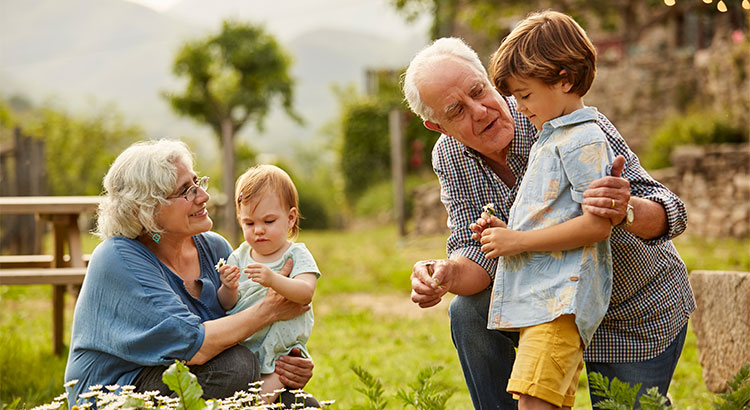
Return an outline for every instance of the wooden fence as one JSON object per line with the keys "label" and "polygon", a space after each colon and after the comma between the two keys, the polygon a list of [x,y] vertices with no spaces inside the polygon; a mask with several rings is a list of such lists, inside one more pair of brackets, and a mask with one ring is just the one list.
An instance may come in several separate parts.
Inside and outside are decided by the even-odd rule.
{"label": "wooden fence", "polygon": [[[23,134],[19,127],[15,127],[10,144],[3,143],[0,149],[0,196],[42,196],[47,194],[47,186],[45,145],[42,139]],[[37,221],[33,215],[0,215],[0,254],[41,254],[41,239],[46,228],[44,221]]]}

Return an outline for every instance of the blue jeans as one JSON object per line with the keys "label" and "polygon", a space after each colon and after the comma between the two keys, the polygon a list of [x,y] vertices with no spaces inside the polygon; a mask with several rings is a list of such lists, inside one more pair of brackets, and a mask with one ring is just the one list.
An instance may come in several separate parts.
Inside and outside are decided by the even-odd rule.
{"label": "blue jeans", "polygon": [[[486,329],[491,290],[487,289],[475,295],[469,296],[456,296],[450,304],[451,333],[475,410],[497,409],[517,409],[517,403],[506,390],[507,383],[511,373],[518,341],[518,333]],[[653,359],[642,362],[628,363],[586,363],[587,371],[596,371],[610,378],[616,377],[620,380],[630,383],[643,383],[639,393],[644,392],[650,387],[657,386],[662,394],[666,393],[683,346],[687,327],[685,327],[664,353]]]}
{"label": "blue jeans", "polygon": [[[666,396],[674,371],[683,348],[687,331],[687,323],[665,351],[653,358],[642,362],[622,363],[606,363],[586,362],[586,374],[597,372],[609,378],[610,382],[614,377],[633,386],[641,382],[642,384],[637,394],[639,398],[650,388],[656,386],[662,396]],[[591,390],[589,389],[592,404],[602,400],[602,397],[591,395]],[[638,398],[635,403],[638,404]]]}

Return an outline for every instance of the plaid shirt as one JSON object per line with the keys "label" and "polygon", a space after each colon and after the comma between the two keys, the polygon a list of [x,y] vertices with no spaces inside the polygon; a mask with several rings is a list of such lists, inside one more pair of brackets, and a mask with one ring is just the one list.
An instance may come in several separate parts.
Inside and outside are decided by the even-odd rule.
{"label": "plaid shirt", "polygon": [[[613,260],[613,288],[609,308],[590,345],[584,353],[584,360],[592,362],[631,362],[648,360],[663,352],[686,323],[696,304],[688,279],[686,268],[670,239],[683,233],[687,225],[687,216],[684,205],[679,198],[647,173],[619,133],[604,115],[599,113],[597,123],[606,135],[615,155],[623,155],[627,161],[622,177],[629,181],[632,195],[651,200],[662,204],[667,213],[668,231],[664,236],[650,240],[643,240],[620,228],[613,228],[610,238]],[[494,278],[497,260],[485,258],[478,242],[473,240],[468,226],[480,217],[482,206],[493,202],[499,218],[507,222],[511,206],[516,196],[518,183],[509,188],[499,178],[476,151],[461,144],[451,137],[442,134],[432,151],[433,168],[441,184],[441,199],[449,215],[448,222],[451,234],[447,242],[448,257],[464,256],[480,265]],[[515,98],[504,97],[510,108],[515,124],[515,132],[506,160],[517,182],[523,179],[531,147],[536,140],[537,130],[523,115],[517,112]]]}

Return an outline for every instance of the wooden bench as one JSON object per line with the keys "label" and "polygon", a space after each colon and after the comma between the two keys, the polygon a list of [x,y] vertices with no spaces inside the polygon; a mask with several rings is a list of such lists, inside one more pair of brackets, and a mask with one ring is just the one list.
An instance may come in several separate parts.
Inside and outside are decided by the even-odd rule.
{"label": "wooden bench", "polygon": [[0,269],[0,285],[36,285],[40,284],[63,285],[81,285],[86,272],[86,268],[79,268],[70,267],[66,268],[27,268],[5,269]]}
{"label": "wooden bench", "polygon": [[[0,255],[0,269],[31,268],[51,268],[55,266],[53,255],[41,254],[43,255]],[[91,254],[83,254],[83,261],[86,266],[90,259]],[[70,255],[63,255],[63,260],[65,264],[70,264]]]}
{"label": "wooden bench", "polygon": [[42,268],[32,268],[0,269],[0,285],[40,285],[49,284],[53,286],[52,293],[53,315],[52,321],[53,329],[52,335],[53,349],[57,355],[61,352],[63,338],[64,324],[64,300],[66,288],[70,285],[79,286],[82,284],[86,271],[86,267]]}

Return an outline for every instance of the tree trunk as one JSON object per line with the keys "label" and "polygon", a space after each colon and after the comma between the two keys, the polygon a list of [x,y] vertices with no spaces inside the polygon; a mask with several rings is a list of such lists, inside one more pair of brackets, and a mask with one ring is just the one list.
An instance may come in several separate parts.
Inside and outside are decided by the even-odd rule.
{"label": "tree trunk", "polygon": [[225,236],[233,245],[237,244],[238,233],[237,222],[235,216],[234,193],[234,185],[235,179],[234,170],[235,166],[234,149],[234,130],[230,118],[225,118],[222,122],[221,132],[223,159],[223,192],[225,199],[221,212],[221,231]]}

